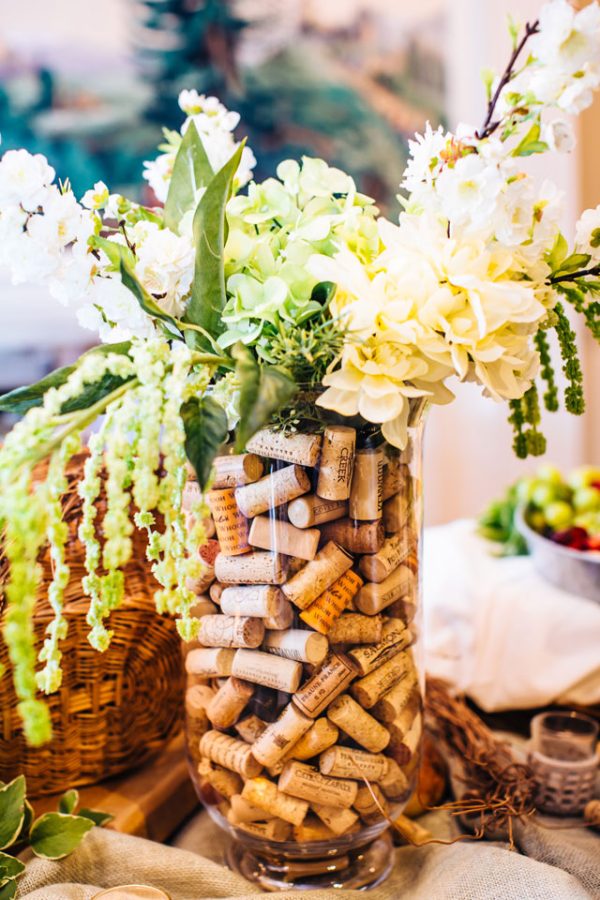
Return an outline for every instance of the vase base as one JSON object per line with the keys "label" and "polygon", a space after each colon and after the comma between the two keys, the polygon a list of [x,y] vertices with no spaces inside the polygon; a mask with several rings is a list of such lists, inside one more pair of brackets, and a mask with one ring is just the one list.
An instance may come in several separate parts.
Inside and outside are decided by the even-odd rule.
{"label": "vase base", "polygon": [[367,845],[340,855],[314,859],[299,858],[293,859],[258,853],[235,841],[229,845],[226,856],[228,866],[248,880],[271,892],[292,890],[341,889],[368,890],[382,883],[390,874],[394,862],[393,845],[389,832],[385,832]]}

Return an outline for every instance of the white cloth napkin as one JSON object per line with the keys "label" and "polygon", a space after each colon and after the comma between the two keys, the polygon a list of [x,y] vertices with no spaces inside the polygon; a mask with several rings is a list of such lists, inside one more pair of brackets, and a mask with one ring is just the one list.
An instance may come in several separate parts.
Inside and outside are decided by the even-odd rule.
{"label": "white cloth napkin", "polygon": [[459,520],[447,525],[426,529],[424,544],[424,616],[427,671],[449,681],[487,711],[537,707],[555,702],[588,705],[600,702],[600,604],[563,591],[544,581],[533,569],[529,557],[496,558],[490,552],[493,546],[477,535],[473,520]]}

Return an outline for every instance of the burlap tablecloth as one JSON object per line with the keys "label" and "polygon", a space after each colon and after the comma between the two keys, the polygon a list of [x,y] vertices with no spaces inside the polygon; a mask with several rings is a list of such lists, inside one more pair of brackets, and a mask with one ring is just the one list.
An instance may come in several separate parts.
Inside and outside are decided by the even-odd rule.
{"label": "burlap tablecloth", "polygon": [[[582,829],[553,831],[529,825],[517,828],[516,837],[520,852],[510,851],[506,845],[483,842],[466,842],[448,846],[432,845],[422,848],[403,847],[396,851],[396,864],[392,876],[381,886],[368,893],[369,900],[538,900],[600,900],[600,835]],[[20,883],[19,897],[28,900],[90,900],[99,889],[126,883],[144,883],[160,887],[177,900],[202,900],[255,897],[259,890],[221,865],[223,838],[204,814],[182,836],[179,842],[195,851],[160,845],[138,838],[96,828],[91,831],[79,849],[64,861],[55,863],[32,858]],[[357,900],[357,891],[312,891],[310,900]],[[440,814],[432,814],[421,821],[438,835],[448,831],[448,825],[440,820]],[[279,895],[282,900],[289,900],[299,892],[291,891]]]}

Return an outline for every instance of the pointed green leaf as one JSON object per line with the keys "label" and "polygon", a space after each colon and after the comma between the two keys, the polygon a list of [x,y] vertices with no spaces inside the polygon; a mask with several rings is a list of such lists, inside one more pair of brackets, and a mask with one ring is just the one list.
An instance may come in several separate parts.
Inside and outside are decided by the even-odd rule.
{"label": "pointed green leaf", "polygon": [[562,263],[565,259],[568,252],[568,244],[564,236],[559,231],[552,248],[545,256],[545,258],[553,274],[559,270]]}
{"label": "pointed green leaf", "polygon": [[5,853],[0,852],[0,883],[6,881],[4,880],[17,878],[25,869],[25,865],[17,858]]}
{"label": "pointed green leaf", "polygon": [[[149,293],[145,289],[139,281],[132,267],[126,259],[126,254],[123,253],[120,261],[120,274],[123,284],[133,293],[141,308],[150,316],[166,322],[172,327],[177,330],[177,326],[174,318],[163,310]],[[120,248],[123,250],[128,248]]]}
{"label": "pointed green leaf", "polygon": [[544,152],[549,149],[547,144],[540,140],[541,127],[538,119],[533,125],[517,146],[512,150],[512,156],[519,157],[529,156],[535,153]]}
{"label": "pointed green leaf", "polygon": [[[50,373],[39,381],[31,385],[18,388],[12,391],[0,396],[0,411],[21,415],[25,414],[31,407],[41,406],[46,390],[62,386],[75,370],[76,364],[59,368]],[[107,374],[100,382],[86,387],[81,394],[64,405],[60,411],[64,413],[86,408],[121,384],[123,380]],[[100,354],[105,355],[112,353],[126,355],[130,348],[130,342],[122,342],[113,344],[105,344],[91,349],[82,355],[81,359],[89,354]]]}
{"label": "pointed green leaf", "polygon": [[26,787],[25,778],[21,775],[0,789],[0,850],[9,847],[15,841],[21,830],[25,814],[25,791]]}
{"label": "pointed green leaf", "polygon": [[181,141],[175,160],[167,197],[164,207],[164,224],[176,234],[182,217],[194,204],[197,189],[208,186],[214,174],[195,124],[191,121]]}
{"label": "pointed green leaf", "polygon": [[83,808],[78,811],[77,815],[91,820],[96,826],[100,827],[115,819],[112,814],[86,808]]}
{"label": "pointed green leaf", "polygon": [[[227,237],[226,205],[232,194],[234,178],[238,168],[243,148],[241,143],[235,153],[209,183],[194,215],[193,230],[196,250],[195,271],[190,299],[184,319],[203,328],[216,338],[223,329],[221,315],[226,299],[224,264],[224,249]],[[198,348],[210,349],[207,339],[198,333],[186,332],[186,339]]]}
{"label": "pointed green leaf", "polygon": [[25,798],[24,805],[24,817],[21,829],[17,838],[16,843],[19,843],[24,840],[28,839],[30,828],[34,818],[34,811],[30,802]]}
{"label": "pointed green leaf", "polygon": [[78,791],[74,789],[71,789],[62,795],[59,801],[59,811],[65,814],[69,814],[73,813],[77,806],[79,799],[79,795]]}
{"label": "pointed green leaf", "polygon": [[564,260],[554,274],[558,276],[577,272],[585,268],[591,260],[591,256],[588,254],[574,253]]}
{"label": "pointed green leaf", "polygon": [[54,860],[63,858],[75,850],[89,830],[94,827],[94,823],[88,818],[51,812],[40,816],[32,825],[30,836],[30,842],[32,850],[37,856]]}
{"label": "pointed green leaf", "polygon": [[124,245],[120,244],[98,235],[95,235],[90,238],[90,245],[102,250],[108,258],[111,265],[118,272],[120,268],[121,259],[125,259],[132,268],[135,264],[135,258],[134,254],[130,248]]}
{"label": "pointed green leaf", "polygon": [[15,879],[11,879],[4,884],[0,885],[0,900],[12,900],[16,897],[17,891],[17,883]]}
{"label": "pointed green leaf", "polygon": [[188,458],[194,468],[200,485],[203,490],[209,479],[213,461],[220,447],[227,437],[228,431],[227,416],[222,407],[210,396],[199,397],[193,397],[182,404],[180,412],[183,421],[185,433],[185,447]]}
{"label": "pointed green leaf", "polygon": [[236,449],[241,452],[254,433],[267,424],[273,415],[288,402],[297,390],[297,386],[285,371],[274,366],[259,366],[251,350],[240,342],[232,349],[232,355],[236,361],[236,372],[241,385],[240,396],[240,420],[237,427]]}

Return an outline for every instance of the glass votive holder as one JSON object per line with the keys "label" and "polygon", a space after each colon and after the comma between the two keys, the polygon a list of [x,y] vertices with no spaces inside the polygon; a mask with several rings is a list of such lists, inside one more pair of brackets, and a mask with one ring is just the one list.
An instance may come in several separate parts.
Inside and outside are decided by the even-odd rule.
{"label": "glass votive holder", "polygon": [[589,716],[575,711],[565,711],[563,712],[546,712],[536,715],[531,722],[531,749],[555,760],[578,762],[585,760],[595,755],[599,729],[599,723]]}

